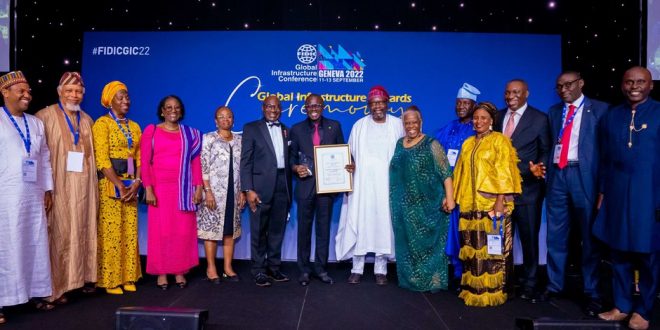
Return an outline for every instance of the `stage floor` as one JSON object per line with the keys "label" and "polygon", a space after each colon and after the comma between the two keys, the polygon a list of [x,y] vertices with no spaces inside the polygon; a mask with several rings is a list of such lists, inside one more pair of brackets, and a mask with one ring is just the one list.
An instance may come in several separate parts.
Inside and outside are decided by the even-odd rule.
{"label": "stage floor", "polygon": [[[281,269],[291,277],[291,282],[276,283],[270,288],[258,288],[251,279],[249,261],[236,261],[235,268],[242,280],[236,283],[223,282],[219,286],[203,281],[205,265],[195,268],[189,276],[189,286],[184,289],[172,286],[166,292],[155,287],[155,277],[148,275],[138,283],[138,292],[115,296],[108,295],[103,292],[87,295],[77,292],[72,295],[69,303],[46,312],[37,311],[29,305],[24,305],[4,308],[8,322],[1,329],[114,329],[116,308],[127,306],[158,306],[198,308],[210,310],[206,329],[433,329],[515,329],[515,318],[529,318],[548,317],[568,320],[584,318],[578,305],[569,299],[558,299],[547,303],[533,304],[514,298],[502,306],[491,308],[466,307],[454,293],[442,292],[432,294],[407,291],[398,287],[396,283],[395,264],[390,264],[389,284],[382,288],[375,284],[372,264],[367,264],[362,283],[357,285],[346,284],[346,279],[350,271],[350,263],[330,264],[328,271],[337,283],[330,285],[314,280],[305,288],[297,283],[298,271],[295,263],[284,263]],[[654,323],[656,327],[660,326],[660,309],[656,303]]]}

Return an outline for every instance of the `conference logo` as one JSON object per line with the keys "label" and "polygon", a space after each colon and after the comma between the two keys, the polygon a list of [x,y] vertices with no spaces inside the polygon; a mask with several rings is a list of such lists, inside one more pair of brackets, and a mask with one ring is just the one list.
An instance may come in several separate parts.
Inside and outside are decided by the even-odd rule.
{"label": "conference logo", "polygon": [[359,51],[351,51],[340,44],[332,45],[312,44],[306,43],[298,46],[295,50],[295,54],[297,61],[293,68],[285,69],[272,69],[270,75],[276,78],[278,82],[305,83],[360,83],[364,82],[364,69],[366,65],[364,59]]}
{"label": "conference logo", "polygon": [[304,44],[299,47],[297,51],[297,57],[299,61],[303,64],[308,64],[312,63],[316,60],[317,54],[316,48],[312,45],[308,44]]}

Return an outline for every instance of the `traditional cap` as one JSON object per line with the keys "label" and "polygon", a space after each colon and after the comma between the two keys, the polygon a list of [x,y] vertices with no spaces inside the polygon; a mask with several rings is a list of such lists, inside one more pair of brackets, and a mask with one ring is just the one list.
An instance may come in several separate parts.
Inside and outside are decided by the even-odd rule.
{"label": "traditional cap", "polygon": [[469,99],[476,102],[477,100],[477,95],[480,95],[480,91],[475,87],[467,83],[464,83],[462,87],[458,90],[457,98],[465,99]]}
{"label": "traditional cap", "polygon": [[6,74],[2,76],[0,76],[0,90],[2,89],[6,89],[16,84],[21,83],[28,83],[24,75],[21,71],[14,71]]}
{"label": "traditional cap", "polygon": [[368,97],[368,101],[370,101],[375,97],[383,97],[388,100],[389,100],[389,95],[388,93],[383,86],[377,85],[373,87],[369,90]]}
{"label": "traditional cap", "polygon": [[77,72],[65,72],[62,76],[59,82],[59,86],[70,85],[79,85],[83,87],[84,87],[84,84],[81,75]]}
{"label": "traditional cap", "polygon": [[112,100],[116,93],[122,89],[128,91],[126,85],[119,81],[113,81],[105,85],[102,92],[101,99],[101,103],[105,108],[109,108]]}

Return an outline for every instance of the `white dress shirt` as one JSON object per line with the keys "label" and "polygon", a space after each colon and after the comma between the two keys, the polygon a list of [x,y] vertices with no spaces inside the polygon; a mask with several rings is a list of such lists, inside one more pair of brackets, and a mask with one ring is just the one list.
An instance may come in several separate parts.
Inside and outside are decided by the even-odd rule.
{"label": "white dress shirt", "polygon": [[[578,148],[580,125],[584,107],[583,100],[584,102],[584,95],[582,95],[572,103],[565,103],[566,115],[568,115],[568,108],[570,104],[574,105],[576,108],[576,113],[573,121],[568,149],[568,153],[567,157],[568,161],[578,161]],[[566,123],[566,118],[564,117],[562,119],[562,128]],[[559,136],[558,139],[562,139]]]}
{"label": "white dress shirt", "polygon": [[273,144],[276,156],[277,164],[277,169],[285,169],[284,151],[283,140],[282,134],[281,125],[271,125],[267,123],[268,130]]}

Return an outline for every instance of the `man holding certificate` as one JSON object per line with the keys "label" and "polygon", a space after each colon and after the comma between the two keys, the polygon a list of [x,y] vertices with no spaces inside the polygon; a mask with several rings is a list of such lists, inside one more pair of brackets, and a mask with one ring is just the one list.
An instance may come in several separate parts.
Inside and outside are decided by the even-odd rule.
{"label": "man holding certificate", "polygon": [[[290,161],[291,167],[298,180],[294,193],[297,204],[298,236],[297,254],[298,266],[301,273],[298,280],[302,286],[308,286],[312,274],[324,283],[330,284],[334,282],[326,270],[329,246],[330,223],[332,218],[333,202],[335,194],[316,194],[316,178],[319,174],[314,167],[314,146],[324,145],[344,144],[344,138],[340,123],[322,116],[324,102],[320,95],[310,93],[305,100],[306,119],[294,125],[291,130],[291,140]],[[314,262],[310,262],[311,246],[311,233],[314,220],[316,218],[316,250]]]}

